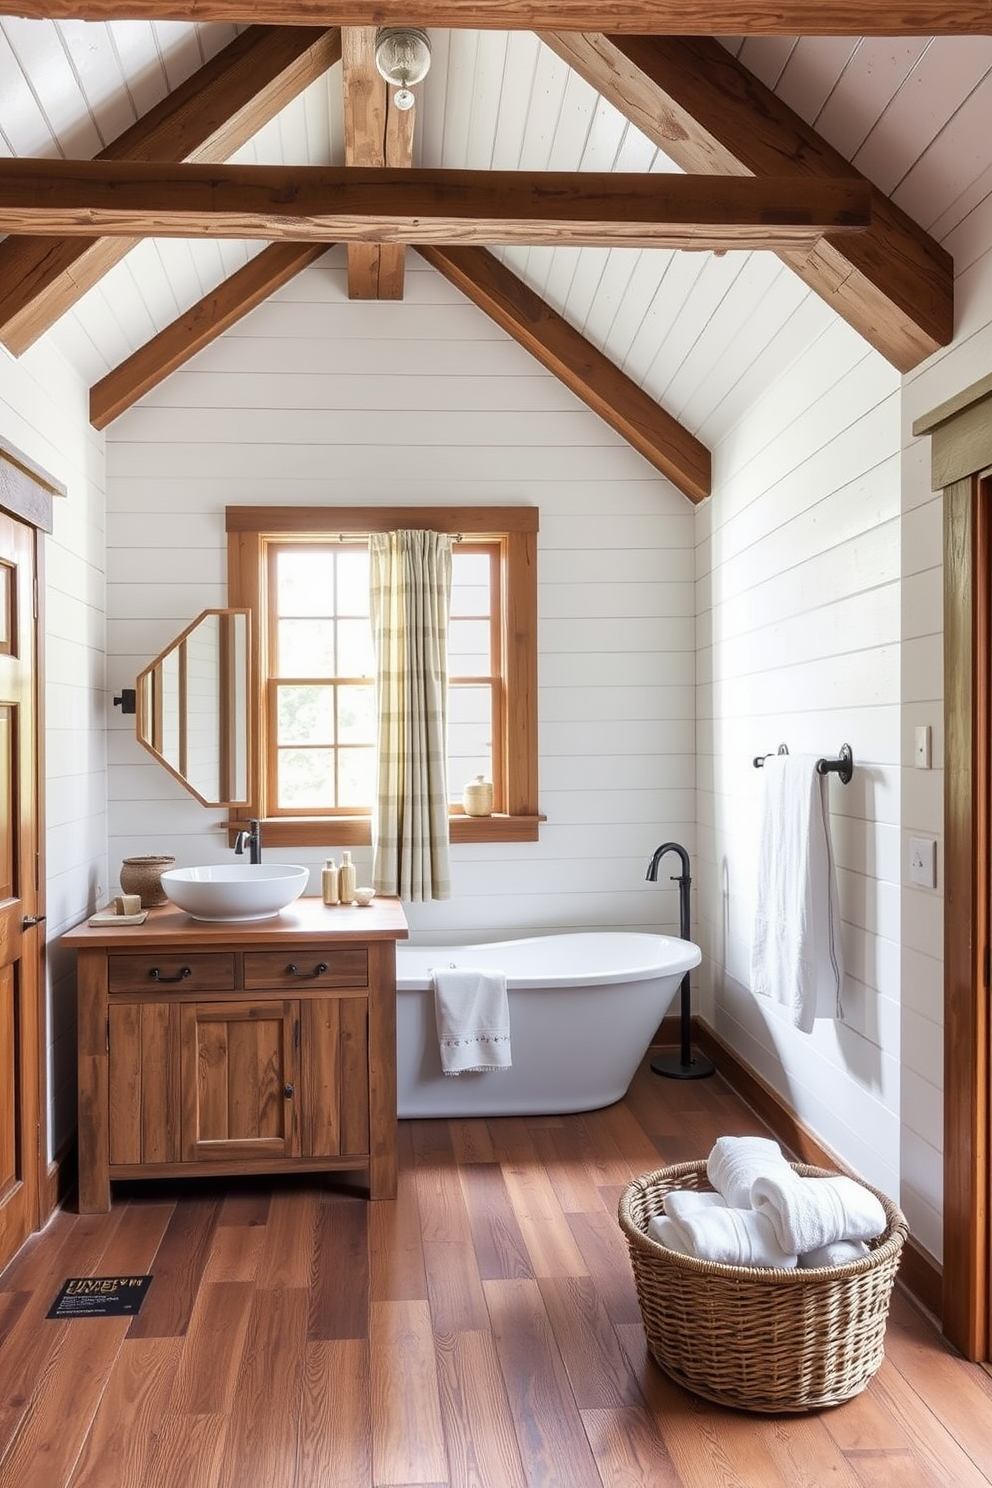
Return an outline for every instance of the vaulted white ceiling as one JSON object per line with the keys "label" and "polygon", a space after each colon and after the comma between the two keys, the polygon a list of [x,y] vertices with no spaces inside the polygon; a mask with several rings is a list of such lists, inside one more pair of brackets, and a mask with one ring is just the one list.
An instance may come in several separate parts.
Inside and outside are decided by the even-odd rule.
{"label": "vaulted white ceiling", "polygon": [[[829,322],[833,312],[776,255],[762,252],[681,252],[637,248],[502,247],[495,254],[667,411],[711,446],[740,412]],[[959,275],[977,249],[981,205],[992,192],[992,37],[891,38],[756,37],[722,39],[726,48],[954,256]],[[434,31],[432,70],[418,90],[413,165],[445,169],[667,172],[678,168],[532,32]],[[239,28],[220,24],[27,20],[0,16],[0,153],[9,156],[90,159],[234,38]],[[265,246],[261,242],[164,238],[142,241],[47,332],[88,383],[95,383]],[[345,158],[340,61],[285,108],[231,159],[242,163],[342,165]]]}

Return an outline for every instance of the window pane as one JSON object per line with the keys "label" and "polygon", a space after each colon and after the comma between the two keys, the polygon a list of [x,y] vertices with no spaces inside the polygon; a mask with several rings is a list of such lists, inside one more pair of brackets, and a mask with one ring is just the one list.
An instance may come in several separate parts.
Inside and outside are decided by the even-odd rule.
{"label": "window pane", "polygon": [[361,616],[369,614],[369,561],[367,549],[342,549],[337,555],[337,611],[338,615]]}
{"label": "window pane", "polygon": [[281,549],[277,558],[277,614],[284,616],[326,616],[334,613],[334,574],[333,557],[330,551],[323,552],[297,551]]}
{"label": "window pane", "polygon": [[340,750],[339,755],[339,806],[369,810],[373,804],[375,791],[375,762],[373,748]]}
{"label": "window pane", "polygon": [[333,751],[326,749],[285,749],[278,752],[278,806],[284,809],[326,809],[335,804],[333,782]]}
{"label": "window pane", "polygon": [[370,621],[366,618],[359,620],[342,620],[338,622],[338,657],[337,674],[341,676],[360,677],[374,677],[375,663]]}
{"label": "window pane", "polygon": [[491,777],[492,767],[492,696],[489,687],[454,686],[449,693],[448,746],[449,792],[451,802],[460,802],[464,785],[480,773]]}
{"label": "window pane", "polygon": [[329,677],[334,675],[334,621],[328,620],[280,619],[277,628],[277,642],[278,654],[274,670],[277,676],[312,676]]}
{"label": "window pane", "polygon": [[334,721],[333,690],[329,687],[306,686],[302,687],[282,685],[278,688],[277,741],[280,745],[293,744],[318,744],[329,745],[334,742]]}
{"label": "window pane", "polygon": [[341,686],[338,690],[338,739],[341,744],[354,745],[373,745],[375,741],[376,727],[375,688],[359,686]]}
{"label": "window pane", "polygon": [[487,676],[491,674],[490,629],[488,620],[466,620],[452,619],[449,628],[449,671],[451,676]]}
{"label": "window pane", "polygon": [[488,615],[490,611],[490,559],[488,554],[463,552],[456,549],[453,554],[452,575],[451,612],[453,616],[463,615]]}

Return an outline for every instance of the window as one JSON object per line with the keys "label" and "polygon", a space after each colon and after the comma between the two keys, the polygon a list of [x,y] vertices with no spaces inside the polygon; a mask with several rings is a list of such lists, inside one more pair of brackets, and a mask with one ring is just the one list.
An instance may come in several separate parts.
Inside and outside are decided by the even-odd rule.
{"label": "window", "polygon": [[[453,553],[449,662],[449,817],[452,842],[537,840],[536,577],[536,508],[301,508],[233,507],[227,509],[229,604],[252,610],[256,749],[249,815],[266,820],[265,841],[278,846],[369,843],[374,769],[374,665],[369,624],[367,534],[402,527],[422,527],[459,534]],[[478,773],[492,776],[495,812],[491,818],[468,818],[461,809],[461,788]]]}

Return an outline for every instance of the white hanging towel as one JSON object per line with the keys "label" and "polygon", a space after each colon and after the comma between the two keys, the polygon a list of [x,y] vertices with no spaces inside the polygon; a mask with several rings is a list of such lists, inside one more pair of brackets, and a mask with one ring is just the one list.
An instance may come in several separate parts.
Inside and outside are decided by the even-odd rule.
{"label": "white hanging towel", "polygon": [[817,756],[767,755],[764,764],[764,803],[758,846],[756,907],[751,956],[751,986],[755,994],[767,997],[781,1005],[798,1029],[811,1033],[815,1018],[840,1019],[843,969],[838,898],[830,843],[825,778],[816,771]]}
{"label": "white hanging towel", "polygon": [[505,975],[502,971],[461,967],[445,969],[431,969],[442,1071],[447,1075],[511,1068],[509,1012]]}

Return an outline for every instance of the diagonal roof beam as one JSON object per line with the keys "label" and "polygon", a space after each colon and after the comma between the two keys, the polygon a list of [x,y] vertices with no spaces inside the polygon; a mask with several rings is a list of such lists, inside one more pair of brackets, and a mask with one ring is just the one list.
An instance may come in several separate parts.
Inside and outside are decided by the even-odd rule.
{"label": "diagonal roof beam", "polygon": [[780,0],[773,6],[755,6],[746,0],[498,0],[367,0],[89,0],[16,0],[16,14],[32,18],[112,20],[121,18],[238,23],[361,26],[384,24],[444,28],[515,30],[547,29],[639,34],[923,36],[953,34],[992,34],[992,0],[823,0]]}
{"label": "diagonal roof beam", "polygon": [[638,451],[693,502],[699,502],[711,493],[711,459],[709,450],[485,248],[443,245],[418,248],[424,259],[467,296]]}
{"label": "diagonal roof beam", "polygon": [[[396,110],[374,60],[375,27],[346,28],[342,33],[342,79],[344,114],[345,161],[348,166],[406,168],[412,166],[415,109]],[[350,244],[347,249],[349,299],[403,299],[405,252],[403,244]]]}
{"label": "diagonal roof beam", "polygon": [[359,168],[218,165],[12,159],[0,161],[0,231],[15,233],[56,232],[73,235],[223,237],[339,241],[521,243],[702,249],[810,248],[823,233],[862,232],[869,223],[867,183],[850,179],[807,180],[653,174],[363,169]]}
{"label": "diagonal roof beam", "polygon": [[[114,141],[98,158],[102,161],[224,161],[307,86],[340,59],[340,32],[296,27],[267,28],[253,25]],[[30,236],[0,242],[0,339],[14,355],[20,355],[134,246],[134,239],[64,239]]]}
{"label": "diagonal roof beam", "polygon": [[283,242],[268,246],[94,385],[90,391],[90,423],[101,430],[174,371],[326,252],[329,245]]}
{"label": "diagonal roof beam", "polygon": [[[656,144],[672,161],[688,171],[765,178],[790,174],[797,184],[840,177],[865,181],[850,164],[711,37],[662,38],[542,33],[541,39]],[[900,371],[907,372],[953,338],[953,265],[950,255],[879,190],[871,185],[872,224],[861,237],[825,237],[810,253],[783,251],[780,256],[817,293]]]}

